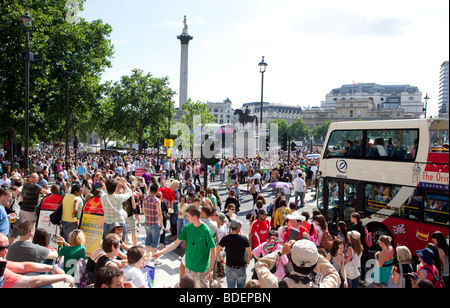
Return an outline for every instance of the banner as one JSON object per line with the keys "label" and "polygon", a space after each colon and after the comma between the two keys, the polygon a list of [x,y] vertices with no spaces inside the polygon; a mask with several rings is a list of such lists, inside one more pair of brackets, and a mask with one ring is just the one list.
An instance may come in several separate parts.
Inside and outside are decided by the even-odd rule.
{"label": "banner", "polygon": [[45,197],[41,202],[39,216],[37,221],[36,228],[40,228],[46,230],[50,236],[50,241],[49,246],[52,248],[57,249],[58,245],[57,244],[57,239],[60,234],[60,226],[54,225],[50,222],[50,215],[57,209],[59,205],[62,201],[62,196],[58,194],[50,194]]}
{"label": "banner", "polygon": [[144,173],[144,169],[135,169],[135,176],[138,177],[142,177]]}
{"label": "banner", "polygon": [[104,214],[102,206],[100,201],[100,197],[94,197],[88,201],[84,207],[83,212],[81,217],[80,228],[84,233],[86,238],[85,249],[86,247],[86,255],[88,256],[97,249],[101,247],[102,237],[103,239]]}

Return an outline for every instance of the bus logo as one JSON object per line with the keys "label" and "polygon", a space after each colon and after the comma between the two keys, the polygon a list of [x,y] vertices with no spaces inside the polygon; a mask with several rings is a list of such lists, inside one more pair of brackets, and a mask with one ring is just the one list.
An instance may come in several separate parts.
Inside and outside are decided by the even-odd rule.
{"label": "bus logo", "polygon": [[338,160],[337,160],[336,164],[336,168],[337,168],[339,172],[343,173],[347,173],[348,167],[348,165],[346,161],[342,159]]}

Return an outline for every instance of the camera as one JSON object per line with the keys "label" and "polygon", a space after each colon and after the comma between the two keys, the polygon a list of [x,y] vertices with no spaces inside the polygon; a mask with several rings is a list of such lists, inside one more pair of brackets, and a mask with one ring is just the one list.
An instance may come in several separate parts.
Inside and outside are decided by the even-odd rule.
{"label": "camera", "polygon": [[404,276],[414,280],[417,280],[418,279],[418,275],[415,273],[408,273],[404,275]]}

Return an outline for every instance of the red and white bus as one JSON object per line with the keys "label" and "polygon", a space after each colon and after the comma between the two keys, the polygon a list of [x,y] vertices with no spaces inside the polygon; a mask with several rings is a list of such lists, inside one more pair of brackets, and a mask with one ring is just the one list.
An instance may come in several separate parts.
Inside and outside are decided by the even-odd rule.
{"label": "red and white bus", "polygon": [[378,237],[382,234],[392,236],[395,245],[407,245],[413,254],[419,249],[423,249],[430,240],[434,231],[441,231],[448,239],[449,231],[449,119],[415,119],[409,120],[368,121],[340,122],[331,124],[325,142],[320,165],[317,205],[326,218],[331,231],[335,228],[338,221],[344,221],[351,227],[350,216],[353,212],[360,212],[363,222],[372,233],[376,250]]}

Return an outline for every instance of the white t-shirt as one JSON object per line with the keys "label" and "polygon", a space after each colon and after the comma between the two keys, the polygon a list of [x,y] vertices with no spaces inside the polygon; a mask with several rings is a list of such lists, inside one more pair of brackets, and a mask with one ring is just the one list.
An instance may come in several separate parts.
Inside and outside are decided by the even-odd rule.
{"label": "white t-shirt", "polygon": [[381,145],[377,145],[377,149],[380,156],[381,157],[387,157],[388,155],[387,151],[385,147],[386,146]]}
{"label": "white t-shirt", "polygon": [[304,180],[300,177],[298,177],[293,181],[294,187],[294,191],[297,192],[304,192],[304,186],[306,185]]}
{"label": "white t-shirt", "polygon": [[124,276],[123,274],[124,279],[124,282],[132,282],[137,288],[148,287],[148,285],[144,275],[142,271],[139,269],[133,266],[127,265],[123,270]]}

